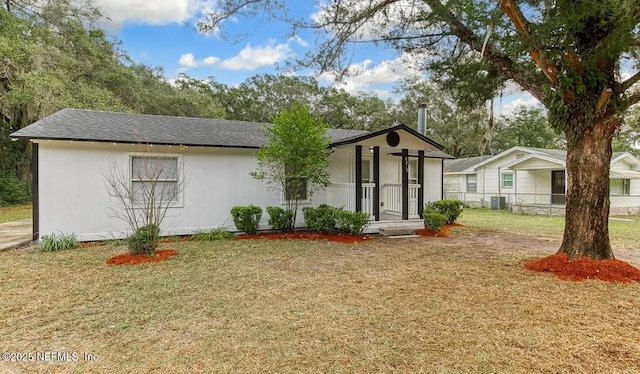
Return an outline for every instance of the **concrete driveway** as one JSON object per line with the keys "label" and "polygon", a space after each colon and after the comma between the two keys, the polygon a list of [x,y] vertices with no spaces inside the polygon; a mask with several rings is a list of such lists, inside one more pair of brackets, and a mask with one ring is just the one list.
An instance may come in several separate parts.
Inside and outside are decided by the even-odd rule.
{"label": "concrete driveway", "polygon": [[32,240],[32,219],[29,218],[24,220],[9,222],[0,224],[0,251],[24,245],[28,243]]}

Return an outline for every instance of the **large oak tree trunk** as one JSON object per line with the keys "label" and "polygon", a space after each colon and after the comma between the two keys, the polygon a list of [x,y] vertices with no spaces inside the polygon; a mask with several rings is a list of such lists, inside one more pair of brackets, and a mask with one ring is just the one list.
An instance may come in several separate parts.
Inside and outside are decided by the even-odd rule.
{"label": "large oak tree trunk", "polygon": [[566,253],[570,258],[589,257],[596,259],[614,258],[610,243],[608,228],[608,220],[610,205],[610,195],[609,174],[612,152],[611,143],[615,127],[605,122],[589,126],[568,124],[565,128],[568,149],[566,162],[567,180],[567,188],[565,226],[563,241],[558,253]]}

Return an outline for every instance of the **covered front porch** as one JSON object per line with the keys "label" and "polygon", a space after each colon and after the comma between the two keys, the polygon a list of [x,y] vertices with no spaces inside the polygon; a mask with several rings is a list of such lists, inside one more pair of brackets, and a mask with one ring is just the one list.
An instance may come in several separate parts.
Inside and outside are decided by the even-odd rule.
{"label": "covered front porch", "polygon": [[342,207],[350,211],[367,213],[372,222],[384,222],[420,220],[425,202],[442,200],[442,170],[443,158],[452,158],[442,151],[441,146],[402,124],[388,129],[332,144],[333,151],[331,173],[331,183],[325,191],[325,202],[331,206]]}

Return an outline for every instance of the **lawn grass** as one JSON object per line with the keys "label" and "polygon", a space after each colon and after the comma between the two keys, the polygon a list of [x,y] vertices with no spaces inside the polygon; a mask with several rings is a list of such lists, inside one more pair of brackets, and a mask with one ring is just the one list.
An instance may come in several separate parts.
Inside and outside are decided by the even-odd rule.
{"label": "lawn grass", "polygon": [[[4,351],[26,352],[47,351],[91,353],[99,357],[97,362],[0,362],[0,370],[68,372],[174,372],[363,373],[386,372],[447,373],[512,373],[637,372],[640,367],[640,284],[612,284],[599,281],[570,282],[522,269],[522,261],[541,255],[530,250],[500,250],[495,245],[520,239],[534,248],[541,243],[535,238],[481,228],[458,228],[454,238],[375,239],[356,245],[323,242],[248,240],[208,242],[185,242],[166,244],[180,251],[179,256],[160,263],[134,266],[107,266],[104,260],[126,248],[109,246],[50,253],[16,250],[0,253],[0,272],[4,284],[0,307],[0,331]],[[467,226],[483,217],[474,213],[465,214]],[[480,240],[490,231],[492,242]]]}
{"label": "lawn grass", "polygon": [[[475,229],[490,230],[496,230],[525,236],[554,238],[561,239],[564,231],[564,217],[537,215],[523,215],[501,210],[479,209],[465,209],[459,221],[464,224]],[[638,216],[618,216],[631,221],[609,220],[610,239],[614,250],[618,249],[633,250],[640,250],[638,240],[640,236],[640,221]]]}
{"label": "lawn grass", "polygon": [[25,204],[23,205],[18,205],[6,206],[4,207],[0,206],[0,223],[2,223],[20,220],[32,217],[32,209],[31,204]]}

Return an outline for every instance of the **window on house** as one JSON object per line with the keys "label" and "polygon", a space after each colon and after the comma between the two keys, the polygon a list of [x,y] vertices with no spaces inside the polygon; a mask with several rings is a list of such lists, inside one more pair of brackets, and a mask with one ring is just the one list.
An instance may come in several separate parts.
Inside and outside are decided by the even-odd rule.
{"label": "window on house", "polygon": [[626,195],[630,195],[630,179],[623,179],[623,194]]}
{"label": "window on house", "polygon": [[308,197],[307,192],[307,178],[287,178],[286,183],[285,192],[285,196],[286,200],[307,200]]}
{"label": "window on house", "polygon": [[[308,200],[307,178],[301,177],[288,177],[285,182],[285,199],[289,201],[294,200]],[[291,175],[291,174],[295,175],[296,171],[287,166],[287,174]]]}
{"label": "window on house", "polygon": [[521,153],[516,153],[515,156],[516,160],[517,159],[523,158],[525,154],[520,152]]}
{"label": "window on house", "polygon": [[174,203],[178,202],[179,194],[179,187],[178,157],[134,156],[131,159],[131,170],[132,198],[134,202],[141,203],[155,202],[160,203]]}
{"label": "window on house", "polygon": [[467,187],[466,191],[469,192],[473,192],[473,193],[477,192],[477,175],[475,174],[470,174],[466,176],[466,183]]}
{"label": "window on house", "polygon": [[410,159],[409,161],[408,159],[408,174],[409,184],[418,184],[417,169],[418,160],[414,159]]}
{"label": "window on house", "polygon": [[613,179],[611,180],[610,181],[610,191],[611,195],[630,195],[630,180],[628,179]]}
{"label": "window on house", "polygon": [[372,183],[373,181],[372,177],[371,164],[372,164],[371,160],[367,159],[363,159],[362,162],[362,183]]}
{"label": "window on house", "polygon": [[502,187],[505,188],[512,188],[513,186],[513,173],[503,173],[502,176]]}

